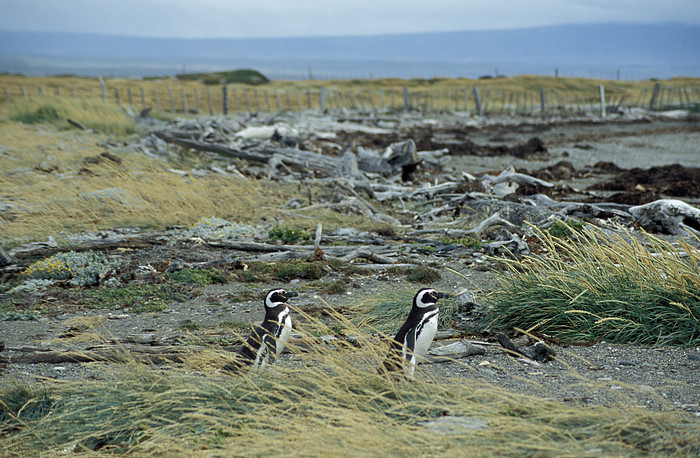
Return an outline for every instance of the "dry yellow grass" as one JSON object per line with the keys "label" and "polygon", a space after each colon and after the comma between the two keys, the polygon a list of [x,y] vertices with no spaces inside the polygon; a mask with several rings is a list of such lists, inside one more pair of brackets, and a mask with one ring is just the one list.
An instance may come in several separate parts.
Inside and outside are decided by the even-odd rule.
{"label": "dry yellow grass", "polygon": [[[325,345],[320,343],[297,355],[296,360],[239,376],[228,376],[217,371],[231,355],[215,350],[192,354],[182,367],[157,368],[136,363],[126,354],[126,364],[116,364],[105,375],[106,379],[56,385],[48,395],[37,392],[32,396],[22,395],[26,401],[23,421],[11,421],[22,427],[0,438],[0,444],[10,454],[85,452],[120,452],[129,455],[264,456],[281,453],[287,456],[491,456],[495,455],[574,456],[594,455],[631,456],[642,454],[690,456],[700,451],[700,432],[696,421],[678,412],[655,412],[622,404],[614,407],[582,407],[520,395],[467,377],[433,377],[420,370],[415,382],[381,376],[375,371],[388,348],[337,316],[346,332],[359,337],[359,346]],[[447,435],[426,424],[445,415],[470,419],[482,425],[477,430],[455,426]],[[333,333],[326,325],[307,317],[298,329],[304,336]],[[609,390],[604,383],[584,381],[593,393]],[[16,401],[17,391],[0,391],[0,402]],[[49,410],[33,410],[42,405],[51,404]]]}
{"label": "dry yellow grass", "polygon": [[[256,87],[240,84],[228,84],[230,112],[241,111],[259,111],[263,112],[319,108],[319,88],[324,85],[329,91],[328,105],[335,106],[342,99],[330,94],[341,93],[345,96],[345,104],[351,105],[351,93],[356,105],[362,104],[366,109],[391,105],[391,92],[394,91],[396,106],[402,106],[402,92],[405,85],[410,91],[421,92],[424,101],[429,99],[435,107],[439,96],[442,107],[447,107],[448,92],[454,105],[455,90],[462,101],[466,95],[470,109],[474,110],[474,101],[471,89],[478,85],[483,100],[488,92],[492,100],[507,93],[536,96],[540,89],[561,96],[562,102],[573,103],[575,94],[581,102],[598,99],[598,86],[603,83],[609,101],[616,101],[625,95],[625,103],[648,102],[655,81],[622,81],[523,75],[510,78],[499,78],[475,80],[466,78],[450,79],[443,78],[402,80],[393,79],[275,81]],[[222,85],[209,86],[195,81],[182,81],[171,78],[144,80],[120,78],[109,78],[104,80],[107,88],[106,95],[109,103],[116,103],[118,98],[120,104],[133,106],[138,110],[149,106],[163,114],[175,112],[181,115],[184,111],[183,93],[189,112],[211,113],[218,114],[222,113]],[[29,77],[13,75],[0,75],[0,89],[7,91],[10,100],[16,100],[23,97],[22,87],[28,97],[39,97],[41,87],[45,96],[59,94],[63,98],[102,100],[102,90],[98,78],[64,77]],[[700,86],[700,79],[683,77],[660,81],[662,87],[675,90]],[[697,89],[690,96],[697,100]],[[674,92],[675,101],[681,96]],[[0,103],[8,103],[4,97]]]}

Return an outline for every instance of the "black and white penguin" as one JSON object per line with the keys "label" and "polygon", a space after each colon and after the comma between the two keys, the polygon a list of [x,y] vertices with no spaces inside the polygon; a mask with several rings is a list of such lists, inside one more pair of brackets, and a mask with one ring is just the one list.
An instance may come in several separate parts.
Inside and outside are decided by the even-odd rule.
{"label": "black and white penguin", "polygon": [[225,365],[222,370],[235,373],[244,367],[251,365],[256,368],[262,368],[269,363],[272,364],[282,352],[290,337],[292,329],[292,321],[289,308],[286,304],[287,300],[298,295],[294,292],[289,292],[284,289],[278,288],[269,290],[264,299],[265,317],[262,324],[254,326],[251,334],[244,344],[234,361]]}
{"label": "black and white penguin", "polygon": [[417,361],[425,356],[436,334],[438,325],[439,311],[437,304],[438,299],[449,297],[447,293],[439,292],[431,288],[423,288],[417,292],[413,300],[413,305],[405,322],[401,327],[392,341],[390,352],[379,371],[394,371],[403,369],[406,377],[412,380]]}

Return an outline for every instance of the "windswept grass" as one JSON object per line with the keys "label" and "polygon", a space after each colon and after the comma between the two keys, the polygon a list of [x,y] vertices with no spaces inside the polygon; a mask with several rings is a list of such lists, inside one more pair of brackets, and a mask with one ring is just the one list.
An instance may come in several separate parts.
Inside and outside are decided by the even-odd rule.
{"label": "windswept grass", "polygon": [[9,108],[9,119],[26,124],[51,124],[63,129],[70,128],[69,119],[78,123],[89,129],[102,134],[124,137],[135,133],[136,129],[134,119],[127,116],[122,109],[113,105],[108,105],[96,100],[77,100],[61,99],[51,96],[41,98],[21,99],[13,103]]}
{"label": "windswept grass", "polygon": [[531,256],[521,261],[505,260],[509,272],[501,277],[501,291],[491,296],[490,304],[493,308],[490,318],[495,326],[516,327],[539,334],[545,334],[555,339],[576,342],[592,342],[602,340],[618,343],[694,346],[700,344],[700,252],[681,238],[676,246],[650,234],[644,234],[643,242],[628,232],[608,233],[598,229],[585,228],[576,237],[559,238],[540,231],[538,236],[548,253],[546,257]]}
{"label": "windswept grass", "polygon": [[[397,288],[388,288],[371,298],[365,299],[357,304],[358,315],[355,322],[362,329],[375,329],[391,335],[395,334],[403,323],[411,309],[414,297],[420,287],[405,285]],[[440,310],[439,321],[439,328],[445,328],[452,320],[457,308],[456,302],[453,298],[439,299],[438,306]]]}
{"label": "windswept grass", "polygon": [[[125,454],[255,456],[283,453],[290,456],[405,456],[410,449],[412,455],[482,456],[495,455],[562,455],[566,456],[663,454],[691,456],[700,453],[700,432],[696,421],[676,412],[653,412],[639,408],[584,408],[522,396],[467,378],[422,376],[412,383],[378,375],[376,369],[387,348],[368,336],[353,346],[313,346],[309,353],[298,353],[297,361],[276,365],[263,372],[226,377],[218,371],[228,356],[223,352],[193,353],[184,366],[158,369],[133,362],[118,365],[107,379],[55,385],[52,391],[7,389],[0,391],[5,430],[0,445],[8,454],[27,455],[84,452],[116,452]],[[480,426],[477,430],[457,426],[445,434],[424,423],[446,416],[465,418]],[[330,330],[319,322],[306,322],[301,332],[306,335],[331,334]],[[342,325],[355,335],[362,335],[346,320]]]}

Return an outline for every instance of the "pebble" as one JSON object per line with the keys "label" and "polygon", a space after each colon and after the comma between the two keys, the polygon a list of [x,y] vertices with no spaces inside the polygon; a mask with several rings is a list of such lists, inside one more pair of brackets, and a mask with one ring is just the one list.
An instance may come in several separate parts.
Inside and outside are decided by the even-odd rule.
{"label": "pebble", "polygon": [[691,354],[688,355],[688,358],[692,361],[700,361],[700,355],[691,353]]}
{"label": "pebble", "polygon": [[636,363],[630,360],[629,360],[624,359],[619,361],[619,365],[628,366],[635,366],[636,364]]}

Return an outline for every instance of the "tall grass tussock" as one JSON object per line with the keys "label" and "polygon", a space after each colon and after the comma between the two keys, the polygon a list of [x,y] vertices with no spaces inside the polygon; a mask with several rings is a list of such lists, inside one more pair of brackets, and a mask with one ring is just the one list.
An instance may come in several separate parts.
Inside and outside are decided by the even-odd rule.
{"label": "tall grass tussock", "polygon": [[514,327],[562,341],[575,342],[594,342],[602,340],[617,343],[692,346],[700,345],[700,252],[680,237],[675,244],[646,233],[639,237],[625,230],[617,233],[586,227],[576,236],[561,239],[539,230],[537,234],[548,256],[530,256],[521,261],[504,261],[508,269],[500,278],[500,291],[490,297],[492,325]]}
{"label": "tall grass tussock", "polygon": [[[375,371],[389,347],[363,332],[341,316],[334,316],[346,333],[358,336],[355,345],[317,343],[302,351],[294,347],[292,360],[240,376],[225,376],[218,370],[230,356],[219,349],[190,354],[184,364],[159,368],[137,363],[125,353],[126,363],[111,366],[104,379],[54,385],[50,392],[13,387],[0,391],[0,413],[5,419],[0,444],[8,454],[25,455],[82,452],[114,452],[132,455],[163,454],[258,456],[283,453],[288,456],[444,455],[449,456],[528,455],[633,455],[642,454],[693,455],[700,452],[700,432],[682,414],[671,412],[652,412],[642,408],[626,408],[623,416],[617,408],[583,408],[516,394],[464,377],[434,377],[424,373],[413,382],[381,376]],[[299,320],[298,332],[306,336],[332,334],[327,325],[304,315]],[[443,417],[470,420],[475,429],[458,425],[444,430],[430,423]]]}

